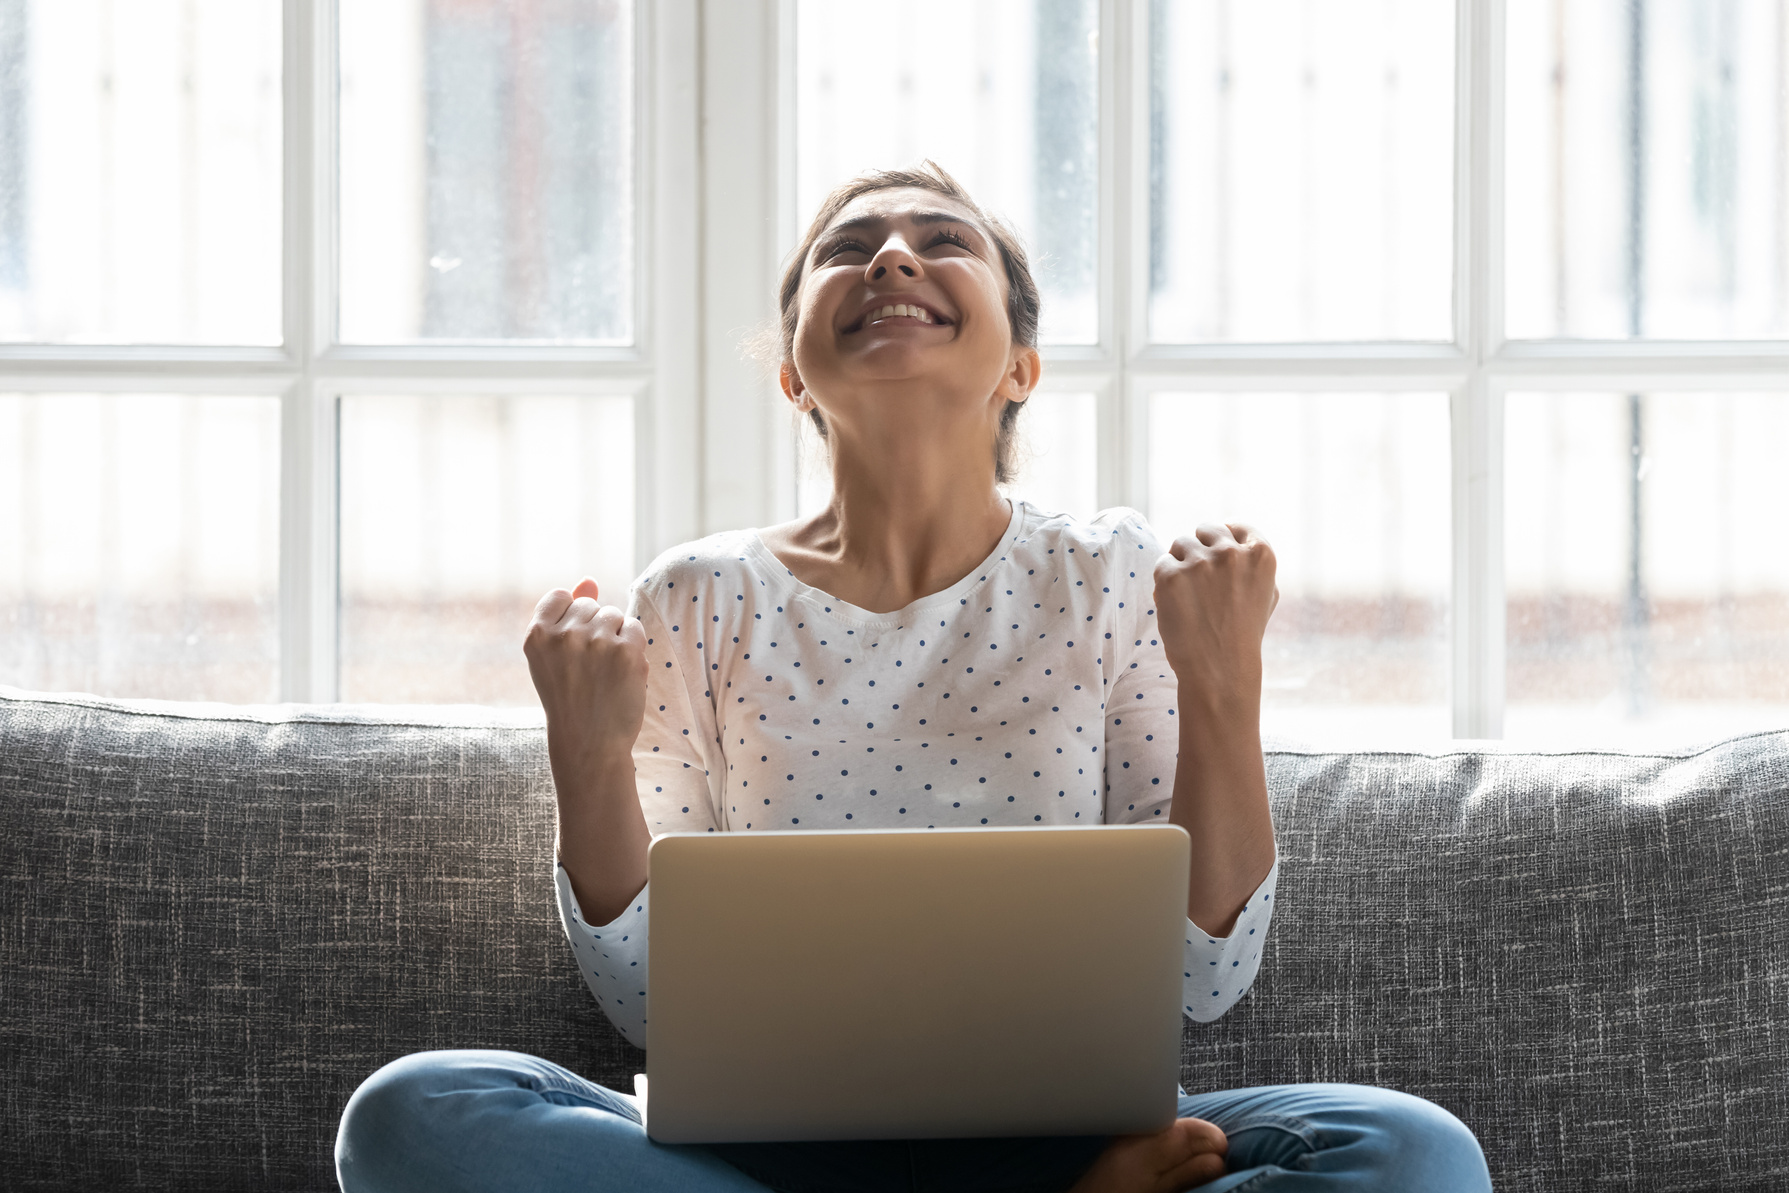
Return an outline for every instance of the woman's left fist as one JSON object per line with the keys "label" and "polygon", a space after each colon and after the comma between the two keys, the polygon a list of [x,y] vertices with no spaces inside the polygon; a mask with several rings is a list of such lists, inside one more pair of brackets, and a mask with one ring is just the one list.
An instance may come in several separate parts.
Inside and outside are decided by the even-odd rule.
{"label": "woman's left fist", "polygon": [[1156,615],[1165,652],[1184,695],[1225,702],[1241,698],[1258,703],[1261,686],[1263,636],[1279,596],[1275,582],[1277,562],[1270,544],[1246,524],[1200,524],[1193,535],[1177,538],[1154,568]]}

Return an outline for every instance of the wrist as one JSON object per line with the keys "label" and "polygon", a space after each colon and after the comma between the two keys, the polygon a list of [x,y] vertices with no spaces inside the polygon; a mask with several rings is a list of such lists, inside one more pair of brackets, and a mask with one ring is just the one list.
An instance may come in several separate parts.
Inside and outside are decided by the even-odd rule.
{"label": "wrist", "polygon": [[630,744],[575,739],[562,735],[556,738],[549,728],[548,743],[549,763],[561,804],[584,805],[592,795],[615,788],[633,792],[635,768]]}
{"label": "wrist", "polygon": [[546,718],[546,733],[549,755],[556,763],[562,760],[584,767],[596,766],[609,767],[625,761],[631,766],[632,749],[637,732],[627,738],[611,733],[593,732],[587,720],[581,725],[577,720],[559,717],[548,711]]}
{"label": "wrist", "polygon": [[[1197,721],[1215,724],[1234,725],[1245,723],[1258,726],[1261,706],[1261,687],[1258,674],[1252,682],[1218,683],[1181,680],[1178,684],[1178,703],[1184,714]],[[1192,722],[1183,722],[1184,727]]]}

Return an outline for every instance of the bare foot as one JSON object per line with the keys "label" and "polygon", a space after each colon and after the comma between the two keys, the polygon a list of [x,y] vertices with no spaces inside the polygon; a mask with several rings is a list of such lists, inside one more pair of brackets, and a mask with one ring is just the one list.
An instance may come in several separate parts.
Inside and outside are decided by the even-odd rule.
{"label": "bare foot", "polygon": [[1226,1170],[1223,1158],[1228,1144],[1222,1129],[1207,1121],[1183,1117],[1159,1133],[1119,1137],[1112,1142],[1069,1193],[1178,1193],[1221,1177]]}

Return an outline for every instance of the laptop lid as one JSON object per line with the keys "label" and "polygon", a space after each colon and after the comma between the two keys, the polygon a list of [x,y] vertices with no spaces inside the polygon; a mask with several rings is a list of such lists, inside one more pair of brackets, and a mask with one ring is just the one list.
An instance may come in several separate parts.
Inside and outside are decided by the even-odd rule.
{"label": "laptop lid", "polygon": [[1176,1114],[1189,843],[1177,825],[670,834],[655,839],[649,853],[651,896],[647,1130],[653,1139],[667,1143],[1125,1133],[1162,1129]]}

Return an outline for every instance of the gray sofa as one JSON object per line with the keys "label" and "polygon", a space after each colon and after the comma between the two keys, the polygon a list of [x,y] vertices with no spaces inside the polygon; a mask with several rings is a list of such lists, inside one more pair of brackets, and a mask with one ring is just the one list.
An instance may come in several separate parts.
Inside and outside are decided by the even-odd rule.
{"label": "gray sofa", "polygon": [[[0,798],[5,799],[0,1034],[5,1066],[0,1185],[31,1188],[331,1189],[335,1117],[360,1078],[413,1049],[478,1046],[527,1050],[623,1088],[644,1059],[608,1027],[573,967],[556,918],[548,870],[553,805],[541,731],[532,719],[474,709],[261,708],[118,702],[0,690]],[[1275,748],[1268,764],[1284,863],[1270,954],[1252,994],[1217,1025],[1186,1027],[1182,1064],[1189,1089],[1328,1079],[1395,1086],[1439,1101],[1479,1132],[1500,1190],[1789,1190],[1789,731],[1670,754],[1335,753]]]}

